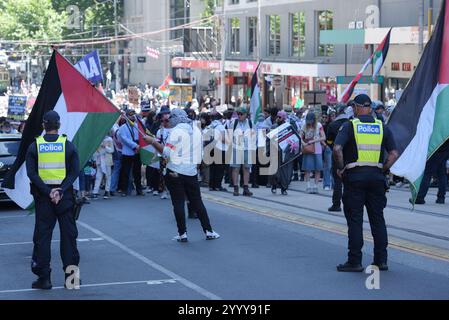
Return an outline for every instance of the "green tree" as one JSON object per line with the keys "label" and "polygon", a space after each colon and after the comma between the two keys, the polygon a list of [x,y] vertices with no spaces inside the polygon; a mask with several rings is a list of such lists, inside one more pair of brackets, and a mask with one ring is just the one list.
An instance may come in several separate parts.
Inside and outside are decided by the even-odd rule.
{"label": "green tree", "polygon": [[60,14],[55,11],[52,6],[51,0],[2,0],[0,9],[0,39],[9,40],[33,40],[37,39],[42,40],[57,40],[61,39],[66,17],[65,13]]}
{"label": "green tree", "polygon": [[[75,4],[79,10],[80,18],[80,29],[71,28],[66,26],[63,33],[64,37],[73,38],[87,38],[98,37],[106,35],[113,35],[115,26],[114,7],[114,0],[77,0],[74,4],[74,0],[51,0],[54,9],[60,12],[70,16],[71,12],[67,12],[69,7]],[[117,18],[119,22],[123,14],[123,0],[117,0]],[[89,33],[90,30],[94,31]]]}

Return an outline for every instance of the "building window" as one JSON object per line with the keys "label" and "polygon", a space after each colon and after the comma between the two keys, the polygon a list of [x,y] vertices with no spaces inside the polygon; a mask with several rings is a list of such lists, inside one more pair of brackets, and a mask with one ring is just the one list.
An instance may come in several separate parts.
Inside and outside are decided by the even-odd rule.
{"label": "building window", "polygon": [[291,50],[291,55],[295,57],[305,57],[305,12],[299,12],[297,13],[291,14],[291,33],[292,37],[291,41],[292,45]]}
{"label": "building window", "polygon": [[240,54],[240,19],[238,18],[232,18],[231,20],[230,18],[231,30],[231,54]]}
{"label": "building window", "polygon": [[235,4],[239,4],[239,0],[230,0],[230,4],[234,5]]}
{"label": "building window", "polygon": [[[170,0],[170,26],[171,28],[179,26],[190,22],[190,7],[185,5],[185,0]],[[183,37],[184,33],[182,29],[172,30],[170,34],[171,39],[177,39]]]}
{"label": "building window", "polygon": [[271,15],[273,16],[269,16],[269,55],[272,56],[279,56],[280,54],[281,37],[280,30],[280,16],[278,15]]}
{"label": "building window", "polygon": [[257,46],[257,17],[251,17],[249,18],[248,19],[248,51],[249,55],[255,54],[254,53],[254,51]]}
{"label": "building window", "polygon": [[318,20],[318,56],[332,56],[334,52],[334,45],[320,44],[320,31],[325,30],[333,30],[333,12],[331,11],[318,11],[318,16],[317,14]]}

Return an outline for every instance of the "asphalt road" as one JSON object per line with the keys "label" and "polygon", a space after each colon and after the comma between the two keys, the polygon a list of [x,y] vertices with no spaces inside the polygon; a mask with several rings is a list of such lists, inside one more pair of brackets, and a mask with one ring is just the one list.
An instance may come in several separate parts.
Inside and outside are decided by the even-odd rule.
{"label": "asphalt road", "polygon": [[[369,273],[337,273],[335,266],[345,261],[347,240],[346,236],[330,230],[310,226],[210,201],[205,201],[213,227],[221,236],[220,240],[206,241],[198,220],[188,220],[189,243],[178,243],[171,238],[177,233],[170,201],[148,195],[144,197],[115,198],[108,200],[98,200],[84,207],[78,224],[81,261],[80,265],[82,285],[80,290],[66,290],[62,288],[64,276],[59,255],[59,230],[55,230],[52,251],[52,280],[54,289],[50,291],[30,290],[31,284],[35,277],[30,270],[34,218],[12,205],[0,205],[0,299],[149,299],[174,300],[231,299],[269,300],[329,299],[449,299],[449,262],[407,250],[389,248],[389,259],[390,271],[380,273],[379,283],[380,289],[367,290],[366,283]],[[366,241],[363,260],[365,268],[372,260],[372,244]],[[220,193],[214,193],[214,197],[220,197]],[[240,196],[235,202],[244,200]]]}

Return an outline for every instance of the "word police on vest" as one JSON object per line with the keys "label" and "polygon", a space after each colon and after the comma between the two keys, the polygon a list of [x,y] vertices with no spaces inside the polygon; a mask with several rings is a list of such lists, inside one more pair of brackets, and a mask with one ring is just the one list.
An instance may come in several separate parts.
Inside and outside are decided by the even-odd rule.
{"label": "word police on vest", "polygon": [[39,152],[42,153],[61,152],[63,152],[63,144],[61,143],[48,143],[46,144],[40,144],[39,147]]}
{"label": "word police on vest", "polygon": [[362,124],[358,124],[357,127],[357,131],[358,133],[367,134],[380,134],[380,126],[378,125]]}

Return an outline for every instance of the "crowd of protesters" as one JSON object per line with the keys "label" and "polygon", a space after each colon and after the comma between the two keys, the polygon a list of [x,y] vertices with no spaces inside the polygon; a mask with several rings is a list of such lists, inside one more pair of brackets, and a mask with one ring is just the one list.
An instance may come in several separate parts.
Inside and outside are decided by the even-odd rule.
{"label": "crowd of protesters", "polygon": [[[124,197],[129,196],[134,190],[136,195],[142,196],[146,192],[163,200],[168,198],[166,182],[166,161],[162,156],[149,165],[142,165],[139,155],[139,135],[147,134],[154,136],[161,145],[165,146],[171,130],[169,123],[172,109],[183,109],[193,124],[199,128],[202,134],[202,147],[213,161],[204,159],[198,166],[198,177],[201,187],[207,187],[211,191],[224,192],[231,191],[235,197],[241,195],[251,197],[253,193],[252,188],[268,187],[274,195],[280,190],[280,195],[287,195],[290,181],[306,181],[306,193],[313,194],[323,191],[333,191],[332,205],[329,211],[341,211],[342,184],[335,172],[332,157],[333,143],[341,125],[353,118],[352,103],[324,106],[319,110],[307,108],[294,109],[290,106],[267,108],[255,118],[250,114],[249,105],[241,101],[228,105],[223,112],[217,111],[220,102],[212,98],[203,98],[194,109],[190,103],[186,107],[150,104],[150,108],[138,114],[132,109],[126,108],[124,114],[114,126],[97,151],[80,174],[80,182],[82,193],[86,201],[100,197],[100,188],[104,189],[103,199],[119,195]],[[268,174],[262,174],[261,170],[271,165],[263,161],[263,156],[273,159],[266,134],[287,123],[300,138],[300,146],[290,146],[286,151],[276,147],[276,169]],[[380,102],[374,102],[374,110],[376,118],[385,121],[391,111]],[[390,176],[390,184],[402,183],[399,178]],[[187,203],[190,217],[196,216]],[[138,121],[147,132],[139,131]]]}

